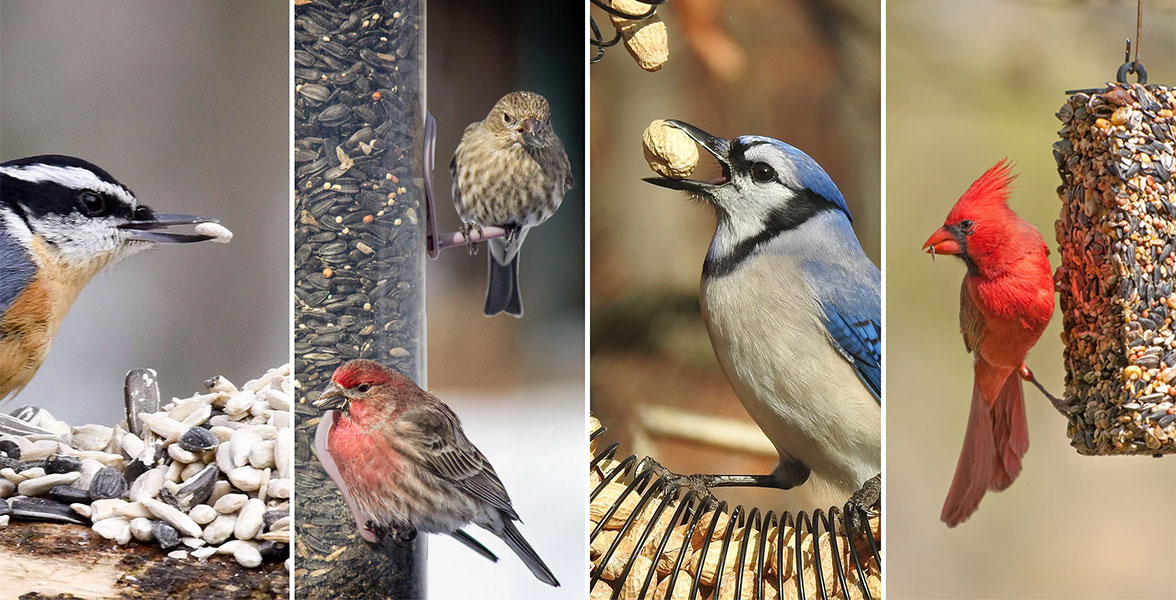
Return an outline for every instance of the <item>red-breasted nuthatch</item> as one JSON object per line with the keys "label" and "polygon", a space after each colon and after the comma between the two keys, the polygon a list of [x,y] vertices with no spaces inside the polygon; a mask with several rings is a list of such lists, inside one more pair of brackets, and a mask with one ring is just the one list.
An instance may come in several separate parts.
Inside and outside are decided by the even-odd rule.
{"label": "red-breasted nuthatch", "polygon": [[42,363],[64,317],[84,286],[104,267],[157,243],[187,243],[216,239],[214,235],[172,233],[161,230],[171,226],[217,222],[213,219],[184,215],[160,214],[141,204],[132,192],[101,168],[78,158],[47,154],[0,163],[0,401],[18,392],[30,381]]}

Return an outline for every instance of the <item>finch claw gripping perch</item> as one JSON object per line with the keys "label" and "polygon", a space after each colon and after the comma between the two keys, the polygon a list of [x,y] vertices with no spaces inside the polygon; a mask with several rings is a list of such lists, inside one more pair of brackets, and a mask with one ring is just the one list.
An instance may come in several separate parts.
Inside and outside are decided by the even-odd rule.
{"label": "finch claw gripping perch", "polygon": [[366,528],[374,533],[380,542],[389,537],[398,544],[404,544],[410,542],[416,538],[417,534],[416,528],[411,525],[399,525],[395,524],[386,526],[380,525],[376,523],[372,520],[368,520],[365,525]]}
{"label": "finch claw gripping perch", "polygon": [[[506,235],[505,230],[495,227],[484,228],[472,223],[465,223],[460,231],[442,234],[438,234],[434,206],[432,177],[435,161],[436,121],[431,113],[427,113],[426,119],[423,150],[425,211],[426,243],[426,254],[430,258],[435,260],[443,249],[465,244],[470,254],[477,254],[475,243]],[[478,233],[476,237],[471,233],[475,227]]]}
{"label": "finch claw gripping perch", "polygon": [[461,228],[460,233],[465,239],[465,244],[469,255],[476,255],[478,251],[472,233],[476,229],[478,233],[478,238],[485,239],[485,234],[483,228],[478,224],[470,222],[465,222]]}

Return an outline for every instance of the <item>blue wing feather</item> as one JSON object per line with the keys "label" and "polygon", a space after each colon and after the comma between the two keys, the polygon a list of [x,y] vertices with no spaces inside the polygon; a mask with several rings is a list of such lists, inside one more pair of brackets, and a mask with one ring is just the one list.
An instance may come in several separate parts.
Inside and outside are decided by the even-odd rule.
{"label": "blue wing feather", "polygon": [[880,271],[863,256],[860,264],[849,266],[815,262],[805,262],[806,279],[816,295],[823,312],[823,322],[834,346],[851,364],[859,378],[881,404],[881,336]]}
{"label": "blue wing feather", "polygon": [[0,227],[0,316],[5,314],[35,275],[36,270],[23,245],[12,235]]}

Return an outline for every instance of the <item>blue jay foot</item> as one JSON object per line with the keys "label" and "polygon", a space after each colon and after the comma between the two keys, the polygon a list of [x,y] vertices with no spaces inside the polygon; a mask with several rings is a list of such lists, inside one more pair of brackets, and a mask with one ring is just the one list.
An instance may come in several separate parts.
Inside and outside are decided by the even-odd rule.
{"label": "blue jay foot", "polygon": [[637,472],[649,470],[667,482],[667,489],[674,491],[684,488],[695,493],[704,500],[705,508],[717,507],[718,501],[709,490],[716,487],[742,486],[781,489],[790,489],[807,482],[810,470],[799,463],[788,463],[799,468],[788,470],[789,477],[780,477],[779,468],[772,475],[739,475],[705,474],[683,475],[677,474],[662,466],[650,457],[646,457]]}
{"label": "blue jay foot", "polygon": [[476,229],[478,231],[479,239],[484,239],[484,232],[482,227],[478,224],[471,222],[464,222],[460,230],[460,231],[465,240],[465,244],[469,255],[476,255],[478,251],[477,246],[470,235]]}
{"label": "blue jay foot", "polygon": [[710,486],[706,475],[683,475],[675,473],[663,466],[651,457],[645,457],[637,469],[638,474],[649,471],[665,482],[667,492],[673,494],[684,489],[688,492],[692,492],[701,500],[704,509],[714,509],[719,503],[718,499],[710,492]]}
{"label": "blue jay foot", "polygon": [[364,526],[372,532],[381,543],[386,539],[390,538],[400,546],[415,539],[417,532],[416,528],[411,525],[405,524],[400,524],[380,525],[369,519]]}
{"label": "blue jay foot", "polygon": [[864,483],[861,488],[854,493],[849,500],[846,507],[850,520],[850,529],[856,532],[862,525],[862,515],[874,516],[878,513],[872,509],[877,504],[880,509],[881,489],[881,472]]}

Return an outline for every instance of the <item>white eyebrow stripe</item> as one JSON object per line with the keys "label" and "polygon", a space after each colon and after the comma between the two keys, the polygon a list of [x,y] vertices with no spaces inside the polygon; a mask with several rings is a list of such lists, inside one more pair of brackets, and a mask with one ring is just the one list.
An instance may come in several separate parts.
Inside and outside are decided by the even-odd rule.
{"label": "white eyebrow stripe", "polygon": [[113,195],[129,205],[133,209],[137,207],[137,198],[122,186],[105,181],[89,170],[80,167],[45,165],[24,165],[16,166],[0,167],[0,172],[13,178],[32,183],[52,182],[74,190],[90,190]]}

